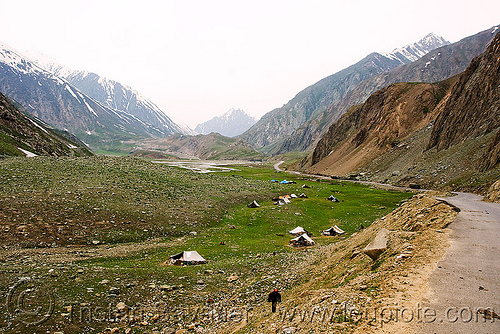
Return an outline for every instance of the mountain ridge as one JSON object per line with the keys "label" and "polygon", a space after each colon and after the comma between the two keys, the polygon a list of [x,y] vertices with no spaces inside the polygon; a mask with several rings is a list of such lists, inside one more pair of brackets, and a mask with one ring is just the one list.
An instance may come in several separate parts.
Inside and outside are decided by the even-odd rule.
{"label": "mountain ridge", "polygon": [[[283,106],[275,109],[266,114],[254,126],[238,137],[246,140],[260,150],[266,152],[266,146],[276,146],[295,130],[318,114],[334,102],[339,100],[360,82],[377,74],[383,73],[410,62],[399,49],[394,49],[398,51],[394,54],[388,53],[384,54],[373,52],[356,63],[342,70],[324,78],[300,91],[296,96]],[[428,38],[435,36],[430,34],[420,41],[422,46],[429,45],[435,46],[445,42],[443,38],[436,38],[436,44],[429,43]],[[407,46],[409,48],[415,48],[415,43]],[[417,53],[408,51],[414,57]]]}
{"label": "mountain ridge", "polygon": [[205,122],[201,123],[196,126],[195,131],[200,134],[208,134],[214,132],[221,134],[228,137],[234,137],[239,135],[249,129],[252,125],[256,123],[256,119],[251,116],[242,110],[232,108],[224,114],[215,117]]}
{"label": "mountain ridge", "polygon": [[116,81],[85,70],[74,70],[41,53],[28,51],[26,55],[40,67],[67,81],[85,94],[107,107],[128,113],[163,130],[167,134],[181,133],[186,134],[194,134],[196,133],[185,125],[173,122],[171,118],[150,100],[131,87]]}
{"label": "mountain ridge", "polygon": [[330,175],[350,175],[356,178],[407,186],[411,183],[417,183],[429,188],[484,191],[500,177],[500,32],[482,54],[474,58],[465,71],[447,80],[435,83],[395,83],[372,94],[364,104],[354,106],[329,128],[327,132],[321,139],[312,153],[296,166],[311,173]]}
{"label": "mountain ridge", "polygon": [[0,93],[0,156],[23,156],[32,157],[40,155],[51,156],[82,156],[91,155],[91,153],[85,145],[69,135],[60,132],[48,126],[34,117],[24,113],[16,106],[16,103]]}
{"label": "mountain ridge", "polygon": [[294,131],[275,149],[274,153],[284,153],[292,151],[308,151],[313,149],[321,137],[336,120],[352,106],[365,102],[369,96],[377,90],[397,82],[426,82],[430,83],[441,81],[458,74],[465,70],[473,58],[484,52],[493,38],[494,26],[474,35],[466,37],[457,42],[433,50],[418,60],[398,67],[388,72],[379,74],[362,81],[341,99],[333,103],[315,118],[305,123]]}

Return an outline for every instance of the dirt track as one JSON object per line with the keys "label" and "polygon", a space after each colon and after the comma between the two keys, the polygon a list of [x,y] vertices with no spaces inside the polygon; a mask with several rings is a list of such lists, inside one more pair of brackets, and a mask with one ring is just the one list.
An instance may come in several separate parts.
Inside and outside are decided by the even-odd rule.
{"label": "dirt track", "polygon": [[[483,202],[479,196],[466,193],[460,193],[455,197],[442,198],[447,202],[461,209],[460,213],[449,227],[452,231],[451,236],[451,246],[430,277],[428,303],[421,304],[422,309],[429,307],[429,317],[421,322],[415,324],[414,329],[415,333],[500,333],[500,317],[496,317],[500,312],[500,204]],[[483,309],[488,309],[494,313],[488,313],[485,318]],[[436,310],[436,317],[431,316]]]}

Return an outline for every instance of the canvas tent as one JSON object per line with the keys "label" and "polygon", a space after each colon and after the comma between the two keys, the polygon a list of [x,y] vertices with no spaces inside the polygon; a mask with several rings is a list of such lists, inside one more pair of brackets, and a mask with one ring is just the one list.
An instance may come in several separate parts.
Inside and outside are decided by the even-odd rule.
{"label": "canvas tent", "polygon": [[328,197],[328,201],[329,200],[333,202],[339,202],[339,201],[335,196],[331,195]]}
{"label": "canvas tent", "polygon": [[297,226],[297,227],[290,231],[288,232],[292,235],[297,236],[304,234],[308,234],[308,233],[303,227]]}
{"label": "canvas tent", "polygon": [[315,242],[305,233],[293,239],[288,243],[292,246],[295,247],[304,247],[311,246],[315,245]]}
{"label": "canvas tent", "polygon": [[252,208],[257,208],[261,206],[254,200],[253,202],[247,205],[247,207]]}
{"label": "canvas tent", "polygon": [[199,264],[206,263],[206,260],[196,251],[182,251],[184,252],[174,255],[170,256],[170,263],[175,265],[188,264]]}
{"label": "canvas tent", "polygon": [[345,232],[336,225],[328,229],[323,231],[322,234],[328,236],[334,236],[344,234]]}

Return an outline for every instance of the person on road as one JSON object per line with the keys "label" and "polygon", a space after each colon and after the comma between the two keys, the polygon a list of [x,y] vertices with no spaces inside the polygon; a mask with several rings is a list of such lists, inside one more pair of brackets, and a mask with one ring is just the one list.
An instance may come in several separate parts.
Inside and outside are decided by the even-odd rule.
{"label": "person on road", "polygon": [[271,302],[272,304],[272,311],[273,313],[276,312],[276,307],[278,302],[281,302],[281,296],[277,289],[276,288],[269,294],[268,298],[268,302]]}

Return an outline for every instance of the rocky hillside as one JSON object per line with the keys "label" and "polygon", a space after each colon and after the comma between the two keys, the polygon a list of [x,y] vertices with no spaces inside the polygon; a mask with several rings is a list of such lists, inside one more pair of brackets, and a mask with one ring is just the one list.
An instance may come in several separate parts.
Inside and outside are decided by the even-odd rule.
{"label": "rocky hillside", "polygon": [[396,146],[415,131],[429,124],[436,116],[436,108],[450,86],[452,80],[434,84],[397,83],[378,91],[370,96],[364,104],[353,107],[336,122],[330,128],[327,134],[321,139],[313,152],[308,158],[309,172],[336,175],[343,175],[364,165],[386,151]]}
{"label": "rocky hillside", "polygon": [[304,151],[313,150],[318,140],[325,134],[329,127],[333,123],[352,106],[365,102],[370,95],[382,88],[397,82],[426,82],[431,83],[444,80],[462,72],[467,68],[473,58],[484,52],[495,35],[496,26],[477,34],[463,39],[455,43],[435,49],[416,61],[399,67],[388,72],[376,75],[361,82],[341,99],[333,103],[324,111],[298,128],[284,140],[280,147],[276,147],[275,153],[283,153],[293,151]]}
{"label": "rocky hillside", "polygon": [[78,156],[91,155],[90,151],[85,147],[83,143],[66,138],[51,127],[31,116],[26,115],[17,109],[4,95],[0,93],[0,156],[34,156],[38,155],[57,156]]}
{"label": "rocky hillside", "polygon": [[444,39],[433,34],[429,34],[417,43],[412,44],[400,49],[397,49],[390,53],[372,53],[357,63],[343,70],[325,78],[301,91],[295,97],[282,107],[274,110],[265,115],[251,128],[240,137],[260,149],[269,146],[265,151],[271,151],[285,139],[294,130],[309,120],[314,118],[324,109],[334,102],[339,100],[362,81],[375,75],[385,72],[416,60],[435,48],[448,44]]}
{"label": "rocky hillside", "polygon": [[134,151],[138,151],[142,156],[146,152],[154,152],[181,157],[194,158],[210,160],[260,160],[264,158],[264,155],[254,149],[247,143],[240,139],[226,137],[216,133],[211,133],[206,135],[189,136],[178,134],[161,139],[155,139],[143,140],[137,143]]}
{"label": "rocky hillside", "polygon": [[66,129],[91,146],[97,148],[114,143],[119,143],[124,140],[141,138],[162,137],[168,135],[164,128],[158,127],[126,112],[110,108],[101,104],[64,80],[50,72],[43,69],[9,46],[0,43],[0,91],[18,102],[31,114],[58,128]]}
{"label": "rocky hillside", "polygon": [[[479,57],[475,58],[467,69],[460,77],[459,81],[454,87],[451,95],[435,122],[427,149],[436,147],[438,151],[447,149],[468,139],[484,136],[500,128],[500,37],[498,33],[487,51]],[[486,170],[496,165],[500,160],[500,143],[498,139],[499,132],[488,151],[488,157],[482,164]]]}
{"label": "rocky hillside", "polygon": [[256,120],[241,109],[230,109],[229,111],[220,116],[215,117],[205,122],[201,123],[196,126],[195,131],[200,134],[209,134],[213,132],[229,137],[234,137],[239,135],[243,133],[256,123]]}
{"label": "rocky hillside", "polygon": [[435,84],[416,84],[406,83],[396,84],[375,93],[363,105],[353,107],[333,125],[319,142],[312,154],[301,162],[301,167],[311,172],[332,175],[343,175],[357,170],[370,179],[404,185],[414,182],[431,187],[445,187],[483,191],[492,183],[497,180],[500,173],[499,159],[500,97],[500,35],[497,34],[485,53],[475,58],[465,72],[455,78]]}

